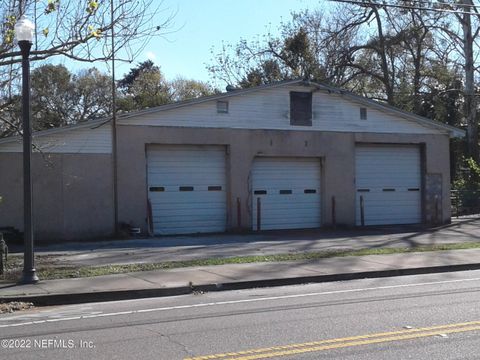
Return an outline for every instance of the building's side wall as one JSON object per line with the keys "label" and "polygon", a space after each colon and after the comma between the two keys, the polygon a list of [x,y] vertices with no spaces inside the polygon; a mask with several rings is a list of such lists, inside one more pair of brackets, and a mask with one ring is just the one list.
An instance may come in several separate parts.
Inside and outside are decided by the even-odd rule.
{"label": "building's side wall", "polygon": [[[32,168],[34,199],[34,225],[36,240],[40,242],[60,240],[81,240],[90,239],[111,234],[113,229],[112,163],[110,154],[37,154],[33,155]],[[0,153],[0,194],[4,200],[0,203],[0,227],[12,226],[23,232],[23,176],[22,153]]]}
{"label": "building's side wall", "polygon": [[325,226],[332,222],[332,196],[336,201],[336,220],[338,224],[355,225],[355,147],[357,143],[410,144],[417,144],[425,147],[425,174],[442,174],[443,223],[450,220],[448,135],[404,134],[380,134],[370,133],[360,134],[332,132],[222,129],[185,128],[138,126],[120,126],[118,131],[119,141],[118,155],[121,160],[118,167],[119,185],[119,220],[146,229],[147,209],[146,162],[145,151],[147,144],[196,144],[225,145],[229,150],[228,159],[230,172],[228,176],[230,183],[228,209],[228,228],[237,228],[236,199],[240,198],[242,224],[242,228],[251,228],[249,185],[251,165],[255,156],[304,157],[317,157],[322,159],[323,167],[322,222]]}

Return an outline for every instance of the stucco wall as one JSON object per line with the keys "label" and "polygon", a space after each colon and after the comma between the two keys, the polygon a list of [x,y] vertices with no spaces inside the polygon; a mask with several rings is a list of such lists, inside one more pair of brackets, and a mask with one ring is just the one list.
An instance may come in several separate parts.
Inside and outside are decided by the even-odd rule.
{"label": "stucco wall", "polygon": [[[355,147],[357,143],[376,144],[419,144],[424,152],[424,175],[433,174],[437,180],[441,176],[441,198],[443,223],[450,220],[449,138],[445,135],[405,134],[389,134],[268,130],[181,128],[170,127],[124,126],[118,128],[118,159],[119,220],[147,230],[147,208],[146,149],[149,144],[162,144],[223,145],[228,149],[227,166],[229,184],[228,193],[228,228],[237,229],[237,198],[240,198],[242,227],[249,230],[251,226],[249,179],[252,162],[256,156],[301,157],[317,157],[322,164],[322,224],[329,225],[332,221],[331,197],[336,199],[336,224],[355,225]],[[78,240],[106,236],[112,234],[113,222],[111,154],[35,154],[33,167],[35,222],[36,237],[38,241],[53,240]],[[23,231],[22,164],[22,155],[18,153],[0,153],[0,194],[4,197],[0,207],[0,226],[13,226]],[[425,220],[430,221],[433,216],[425,216]]]}
{"label": "stucco wall", "polygon": [[[111,168],[111,155],[101,154],[34,154],[32,162],[32,168],[34,199],[35,236],[37,241],[70,240],[80,240],[93,238],[112,233],[113,219]],[[0,153],[0,193],[4,200],[0,204],[0,226],[12,226],[23,232],[23,196],[22,153]]]}
{"label": "stucco wall", "polygon": [[118,154],[120,161],[118,170],[119,182],[119,220],[141,227],[145,231],[147,227],[146,147],[150,144],[196,144],[225,145],[229,150],[228,159],[230,172],[228,176],[230,182],[228,208],[228,228],[237,228],[236,198],[240,198],[241,204],[242,227],[251,228],[250,200],[248,188],[249,175],[254,156],[305,157],[317,157],[322,159],[323,172],[322,183],[322,224],[327,225],[332,222],[331,200],[334,195],[336,202],[336,224],[355,225],[355,143],[370,143],[419,144],[425,149],[425,173],[441,174],[443,181],[442,195],[443,213],[443,223],[450,220],[449,180],[449,141],[446,135],[353,133],[269,130],[215,129],[162,127],[154,126],[120,126],[118,132]]}

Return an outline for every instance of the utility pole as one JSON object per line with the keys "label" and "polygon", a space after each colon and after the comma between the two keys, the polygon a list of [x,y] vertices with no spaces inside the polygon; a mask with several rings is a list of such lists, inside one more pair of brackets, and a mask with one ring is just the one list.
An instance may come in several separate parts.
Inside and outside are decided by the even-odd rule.
{"label": "utility pole", "polygon": [[112,120],[111,124],[112,128],[112,159],[113,175],[112,179],[113,197],[113,204],[114,216],[113,223],[114,235],[118,234],[118,185],[117,154],[117,123],[116,94],[115,71],[115,42],[114,9],[114,0],[110,0],[111,14],[111,46],[112,56],[111,60],[112,74]]}
{"label": "utility pole", "polygon": [[473,5],[472,0],[461,0],[463,14],[458,16],[462,24],[463,36],[463,44],[465,60],[465,89],[464,87],[465,105],[464,110],[467,123],[467,131],[468,153],[478,164],[479,160],[478,127],[476,116],[476,103],[474,83],[474,65],[473,44],[473,40],[471,18],[472,7]]}

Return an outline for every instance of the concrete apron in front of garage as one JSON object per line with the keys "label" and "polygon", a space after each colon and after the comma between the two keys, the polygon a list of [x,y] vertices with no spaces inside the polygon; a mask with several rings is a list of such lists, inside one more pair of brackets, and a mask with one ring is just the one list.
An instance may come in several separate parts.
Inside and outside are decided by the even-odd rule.
{"label": "concrete apron in front of garage", "polygon": [[241,235],[237,234],[222,234],[158,237],[153,238],[95,242],[59,244],[37,247],[35,253],[53,255],[60,263],[64,261],[71,265],[88,266],[140,263],[156,263],[170,261],[180,261],[218,257],[226,257],[266,255],[325,251],[350,249],[354,250],[393,247],[409,247],[480,241],[480,218],[453,219],[452,224],[433,229],[416,226],[398,226],[361,228],[346,230],[274,231]]}

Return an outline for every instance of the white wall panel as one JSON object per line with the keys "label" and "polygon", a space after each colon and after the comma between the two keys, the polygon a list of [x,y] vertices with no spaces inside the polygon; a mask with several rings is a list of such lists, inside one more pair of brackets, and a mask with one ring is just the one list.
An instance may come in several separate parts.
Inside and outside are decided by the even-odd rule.
{"label": "white wall panel", "polygon": [[[32,141],[34,145],[33,151],[41,151],[47,153],[72,153],[76,154],[83,153],[95,153],[104,154],[111,153],[112,148],[111,127],[107,124],[93,129],[89,128],[75,128],[39,136],[34,136]],[[9,142],[0,144],[0,152],[23,152],[22,141],[20,138],[18,141]]]}

